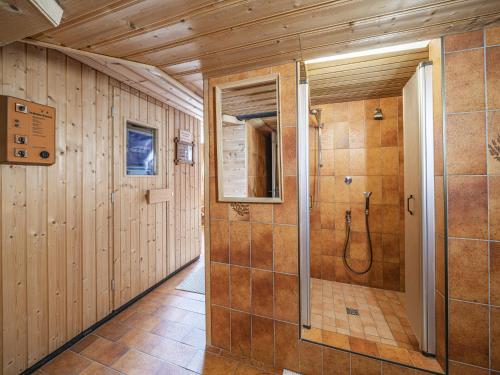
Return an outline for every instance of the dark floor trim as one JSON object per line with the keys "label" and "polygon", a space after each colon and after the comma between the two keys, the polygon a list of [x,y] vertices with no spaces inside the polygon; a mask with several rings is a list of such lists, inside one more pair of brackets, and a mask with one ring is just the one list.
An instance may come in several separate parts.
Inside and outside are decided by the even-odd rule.
{"label": "dark floor trim", "polygon": [[37,370],[60,354],[68,349],[83,338],[88,335],[135,303],[174,276],[201,258],[198,256],[177,270],[170,274],[159,282],[137,296],[128,302],[112,312],[101,320],[71,339],[63,345],[39,361],[29,368],[20,373],[20,375],[26,375],[34,373]]}

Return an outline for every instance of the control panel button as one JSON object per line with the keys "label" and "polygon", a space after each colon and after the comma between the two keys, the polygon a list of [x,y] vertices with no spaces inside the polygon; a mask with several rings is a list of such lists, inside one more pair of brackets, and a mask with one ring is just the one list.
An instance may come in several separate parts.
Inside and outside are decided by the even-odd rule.
{"label": "control panel button", "polygon": [[15,143],[20,144],[27,144],[27,136],[23,135],[15,135]]}
{"label": "control panel button", "polygon": [[23,158],[27,158],[28,157],[28,153],[26,149],[15,149],[14,151],[14,155],[17,157]]}
{"label": "control panel button", "polygon": [[44,159],[45,159],[49,158],[50,154],[48,151],[41,151],[40,153],[40,157]]}
{"label": "control panel button", "polygon": [[28,107],[24,104],[20,103],[16,103],[15,106],[15,108],[16,112],[20,112],[26,114],[28,113]]}

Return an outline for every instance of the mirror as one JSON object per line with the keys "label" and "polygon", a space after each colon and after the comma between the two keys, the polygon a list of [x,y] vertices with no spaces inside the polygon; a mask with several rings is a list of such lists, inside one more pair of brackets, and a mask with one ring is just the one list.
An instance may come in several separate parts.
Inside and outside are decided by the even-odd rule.
{"label": "mirror", "polygon": [[217,132],[217,158],[219,179],[218,194],[220,201],[233,202],[244,202],[277,203],[282,202],[281,149],[281,140],[279,94],[279,76],[274,74],[220,85],[215,88]]}

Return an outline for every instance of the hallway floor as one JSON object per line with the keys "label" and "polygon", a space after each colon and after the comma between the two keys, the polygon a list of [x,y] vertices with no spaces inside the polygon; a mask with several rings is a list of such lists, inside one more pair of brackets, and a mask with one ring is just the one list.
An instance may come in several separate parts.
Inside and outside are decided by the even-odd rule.
{"label": "hallway floor", "polygon": [[110,375],[125,374],[129,375],[170,374],[174,375],[195,374],[225,374],[250,375],[267,374],[262,371],[205,349],[205,295],[176,290],[177,285],[192,272],[204,264],[202,258],[153,291],[51,361],[35,373],[41,375]]}

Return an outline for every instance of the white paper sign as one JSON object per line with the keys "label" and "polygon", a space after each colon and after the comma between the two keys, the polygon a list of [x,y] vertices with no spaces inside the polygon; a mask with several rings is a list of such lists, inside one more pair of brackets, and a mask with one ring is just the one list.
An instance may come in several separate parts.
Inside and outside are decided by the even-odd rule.
{"label": "white paper sign", "polygon": [[191,132],[184,130],[180,130],[179,137],[179,141],[182,142],[189,143],[193,142],[193,137],[191,133]]}

